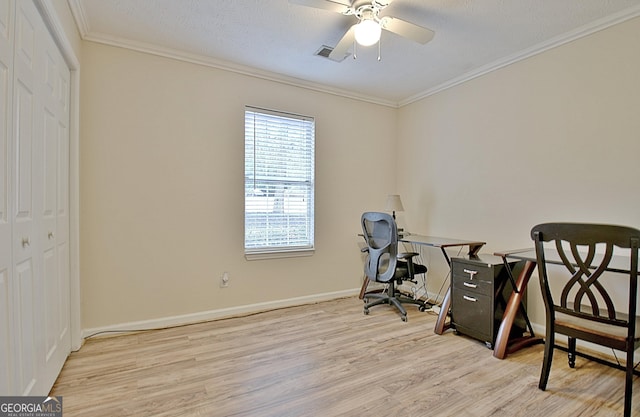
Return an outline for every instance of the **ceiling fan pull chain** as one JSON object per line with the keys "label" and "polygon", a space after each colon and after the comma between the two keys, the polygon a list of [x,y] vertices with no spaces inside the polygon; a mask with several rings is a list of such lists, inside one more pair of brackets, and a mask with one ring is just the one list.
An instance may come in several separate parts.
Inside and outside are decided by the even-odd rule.
{"label": "ceiling fan pull chain", "polygon": [[357,59],[357,43],[354,37],[353,49],[354,53],[353,51],[353,58],[354,60]]}
{"label": "ceiling fan pull chain", "polygon": [[381,37],[378,41],[378,61],[381,61]]}

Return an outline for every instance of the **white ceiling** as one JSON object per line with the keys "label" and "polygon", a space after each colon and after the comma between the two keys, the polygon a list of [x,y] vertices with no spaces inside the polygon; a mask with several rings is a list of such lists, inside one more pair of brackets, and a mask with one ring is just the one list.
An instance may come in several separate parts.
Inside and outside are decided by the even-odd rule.
{"label": "white ceiling", "polygon": [[[151,52],[322,90],[393,106],[403,105],[452,85],[544,50],[640,15],[640,0],[396,0],[381,12],[436,31],[434,39],[425,46],[385,31],[381,40],[381,61],[377,60],[377,47],[358,48],[356,60],[350,57],[339,63],[314,55],[324,45],[334,47],[356,18],[329,11],[291,4],[286,0],[68,0],[84,39]],[[350,0],[334,0],[348,5]]]}

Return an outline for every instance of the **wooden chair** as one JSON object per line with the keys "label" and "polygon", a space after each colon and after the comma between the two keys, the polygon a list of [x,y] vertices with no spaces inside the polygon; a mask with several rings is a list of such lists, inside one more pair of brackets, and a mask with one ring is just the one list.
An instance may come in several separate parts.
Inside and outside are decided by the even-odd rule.
{"label": "wooden chair", "polygon": [[[530,233],[535,245],[540,283],[546,311],[546,333],[544,359],[539,384],[541,391],[546,389],[552,362],[556,334],[562,334],[568,337],[568,361],[571,368],[575,367],[576,355],[607,364],[626,371],[624,406],[624,416],[631,416],[632,391],[634,371],[634,351],[640,344],[637,332],[640,325],[636,312],[638,263],[638,250],[640,243],[640,231],[629,227],[596,224],[562,223],[547,223],[535,226]],[[576,351],[577,338],[626,353],[626,362],[624,366],[607,361]],[[628,298],[621,302],[610,295],[603,281],[604,276],[610,282],[615,281],[616,293],[623,289],[628,292]],[[629,254],[614,255],[614,248],[619,248]],[[552,264],[564,265],[558,268],[548,268]],[[619,279],[622,273],[625,279]]]}

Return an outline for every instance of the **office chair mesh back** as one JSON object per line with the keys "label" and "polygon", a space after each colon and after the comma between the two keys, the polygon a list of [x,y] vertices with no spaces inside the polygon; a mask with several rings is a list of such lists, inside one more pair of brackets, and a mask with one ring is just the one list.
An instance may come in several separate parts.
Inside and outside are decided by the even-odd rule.
{"label": "office chair mesh back", "polygon": [[364,237],[368,246],[368,257],[365,263],[365,273],[370,280],[380,282],[388,282],[393,279],[396,272],[397,262],[397,225],[391,216],[385,213],[369,212],[362,216],[362,225]]}

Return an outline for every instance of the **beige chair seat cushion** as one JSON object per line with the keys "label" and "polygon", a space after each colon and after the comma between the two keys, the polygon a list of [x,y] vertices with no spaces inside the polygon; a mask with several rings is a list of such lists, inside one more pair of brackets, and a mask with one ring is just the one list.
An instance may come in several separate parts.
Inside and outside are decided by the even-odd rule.
{"label": "beige chair seat cushion", "polygon": [[[556,311],[556,326],[560,325],[580,330],[584,330],[589,332],[596,333],[605,337],[613,337],[619,340],[623,341],[626,339],[627,331],[626,327],[616,326],[585,319]],[[635,340],[640,340],[639,332],[640,328],[640,317],[636,315],[635,326]],[[626,319],[626,315],[618,313],[618,317],[621,319]]]}

